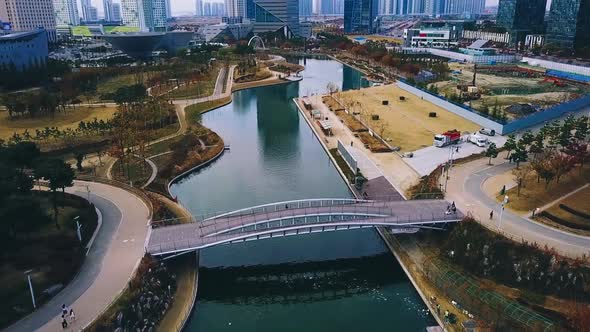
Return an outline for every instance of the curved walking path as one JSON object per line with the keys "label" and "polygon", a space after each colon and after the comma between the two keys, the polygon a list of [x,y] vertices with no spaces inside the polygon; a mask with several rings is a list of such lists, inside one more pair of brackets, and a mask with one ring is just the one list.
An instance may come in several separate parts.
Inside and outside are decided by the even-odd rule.
{"label": "curved walking path", "polygon": [[[542,247],[546,245],[564,255],[575,258],[590,254],[590,238],[570,233],[541,224],[517,214],[508,209],[504,210],[501,223],[498,228],[500,217],[500,205],[495,199],[484,192],[483,187],[486,180],[492,177],[506,172],[516,165],[505,162],[492,166],[487,165],[488,158],[484,158],[454,167],[450,174],[446,196],[447,200],[455,202],[458,208],[466,214],[470,213],[476,219],[493,231],[499,231],[505,235],[517,241],[525,240],[530,243],[537,243]],[[489,215],[492,210],[494,211],[494,218],[490,220]]]}
{"label": "curved walking path", "polygon": [[[47,303],[29,315],[6,329],[7,332],[34,331],[62,331],[60,312],[61,305],[65,304],[75,311],[77,320],[68,327],[68,331],[79,330],[91,323],[111,302],[115,300],[127,284],[144,253],[144,244],[148,233],[149,209],[140,198],[129,192],[119,188],[104,184],[91,182],[75,181],[74,186],[65,191],[88,199],[87,185],[90,190],[90,200],[98,208],[102,215],[102,224],[78,274],[74,278],[66,287]],[[36,289],[37,294],[42,290]]]}

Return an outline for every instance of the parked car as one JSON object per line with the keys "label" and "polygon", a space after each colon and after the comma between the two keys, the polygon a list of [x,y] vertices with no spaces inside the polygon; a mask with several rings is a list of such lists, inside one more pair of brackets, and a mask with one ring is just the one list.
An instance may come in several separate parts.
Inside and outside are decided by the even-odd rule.
{"label": "parked car", "polygon": [[484,137],[477,134],[471,134],[473,135],[469,135],[468,140],[469,142],[474,144],[480,147],[484,147],[487,145],[488,141],[488,139]]}
{"label": "parked car", "polygon": [[479,133],[489,136],[495,136],[496,133],[494,129],[486,128],[481,128],[479,131]]}

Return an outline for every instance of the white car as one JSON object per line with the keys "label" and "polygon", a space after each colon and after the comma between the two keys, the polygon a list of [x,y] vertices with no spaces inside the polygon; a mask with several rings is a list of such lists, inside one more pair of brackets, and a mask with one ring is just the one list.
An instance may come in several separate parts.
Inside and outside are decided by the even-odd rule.
{"label": "white car", "polygon": [[480,136],[476,134],[472,134],[474,135],[469,135],[468,140],[468,141],[480,147],[485,147],[488,143],[488,139],[484,137]]}
{"label": "white car", "polygon": [[486,128],[481,128],[479,131],[479,133],[489,136],[495,136],[496,133],[494,129]]}

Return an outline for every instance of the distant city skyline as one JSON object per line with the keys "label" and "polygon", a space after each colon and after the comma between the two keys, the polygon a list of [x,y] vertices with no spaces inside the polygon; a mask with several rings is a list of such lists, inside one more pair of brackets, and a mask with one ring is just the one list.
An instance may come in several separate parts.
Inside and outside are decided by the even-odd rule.
{"label": "distant city skyline", "polygon": [[[195,0],[171,0],[172,14],[184,13],[195,13]],[[97,8],[100,17],[104,17],[103,4],[103,0],[91,0],[92,5]],[[499,0],[486,0],[486,6],[497,6]],[[77,0],[80,12],[81,12],[80,1],[81,0]],[[551,0],[548,0],[547,8],[549,9],[550,3],[551,5]],[[223,2],[223,0],[214,0],[210,2]],[[114,3],[120,3],[120,0],[113,0]]]}

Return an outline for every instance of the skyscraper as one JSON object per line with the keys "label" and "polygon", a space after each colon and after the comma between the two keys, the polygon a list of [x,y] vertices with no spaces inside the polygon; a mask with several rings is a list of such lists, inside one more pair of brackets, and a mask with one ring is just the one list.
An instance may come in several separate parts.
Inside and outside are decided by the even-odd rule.
{"label": "skyscraper", "polygon": [[[485,0],[446,0],[444,4],[444,14],[462,14],[466,13],[471,14],[480,14],[484,12],[485,8]],[[530,0],[535,1],[537,0]]]}
{"label": "skyscraper", "polygon": [[313,0],[299,0],[299,16],[302,17],[307,17],[312,15]]}
{"label": "skyscraper", "polygon": [[0,0],[0,21],[10,22],[14,31],[32,31],[42,27],[46,29],[50,41],[56,41],[56,20],[53,3],[53,0]]}
{"label": "skyscraper", "polygon": [[378,6],[378,0],[344,0],[344,32],[348,34],[358,33],[359,34],[371,34],[375,32],[376,26],[375,18],[377,18]]}
{"label": "skyscraper", "polygon": [[94,22],[98,21],[98,12],[96,7],[92,6],[91,5],[88,9],[88,17],[86,20],[90,22]]}
{"label": "skyscraper", "polygon": [[104,16],[105,20],[108,21],[112,21],[113,11],[113,4],[112,0],[103,0]]}
{"label": "skyscraper", "polygon": [[547,24],[546,37],[546,44],[550,44],[564,48],[573,48],[579,51],[586,47],[585,52],[590,52],[590,0],[553,0],[551,6]]}
{"label": "skyscraper", "polygon": [[227,12],[227,16],[232,17],[242,17],[246,16],[246,0],[225,0],[225,7]]}
{"label": "skyscraper", "polygon": [[164,0],[166,1],[165,6],[166,4],[166,18],[168,19],[172,17],[171,4],[171,0]]}
{"label": "skyscraper", "polygon": [[[544,28],[544,20],[546,4],[547,0],[500,0],[499,3],[497,18],[497,24],[507,29],[512,34],[516,34],[523,35],[529,33],[542,33]],[[515,41],[521,38],[516,38]]]}
{"label": "skyscraper", "polygon": [[120,22],[122,18],[121,17],[121,5],[117,3],[113,3],[112,6],[112,15],[111,20],[114,22]]}
{"label": "skyscraper", "polygon": [[299,6],[297,0],[247,0],[246,7],[246,16],[254,22],[253,32],[258,33],[282,31],[285,36],[289,38],[300,35],[299,22]]}
{"label": "skyscraper", "polygon": [[91,5],[91,0],[81,0],[81,3],[82,17],[84,21],[92,21],[91,18],[92,14],[91,11],[92,3]]}
{"label": "skyscraper", "polygon": [[77,5],[75,0],[53,0],[53,4],[54,8],[56,23],[57,26],[78,25],[80,24],[80,22]]}
{"label": "skyscraper", "polygon": [[122,23],[127,26],[137,27],[142,28],[142,25],[145,25],[145,21],[142,8],[140,6],[140,2],[137,0],[121,0],[121,13]]}
{"label": "skyscraper", "polygon": [[332,0],[320,0],[321,2],[321,14],[324,15],[332,15],[334,12],[334,1]]}
{"label": "skyscraper", "polygon": [[195,6],[196,12],[195,10],[196,16],[202,16],[204,15],[203,8],[203,4],[202,0],[195,0]]}
{"label": "skyscraper", "polygon": [[166,0],[121,0],[121,11],[122,21],[124,25],[136,27],[140,28],[141,31],[166,31],[166,16],[167,12],[166,5]]}

